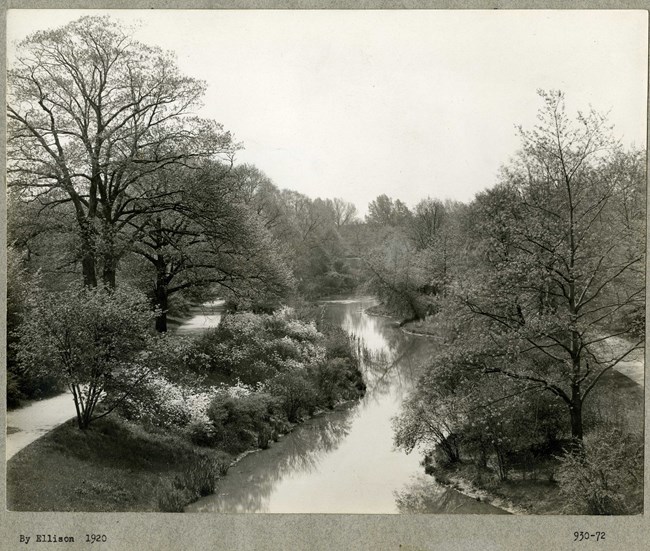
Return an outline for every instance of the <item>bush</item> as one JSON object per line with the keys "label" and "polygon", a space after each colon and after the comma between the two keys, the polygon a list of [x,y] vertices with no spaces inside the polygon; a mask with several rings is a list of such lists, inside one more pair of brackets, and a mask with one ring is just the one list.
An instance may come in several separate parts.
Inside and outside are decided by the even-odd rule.
{"label": "bush", "polygon": [[217,439],[217,432],[212,422],[204,419],[194,419],[186,427],[185,432],[189,440],[196,445],[200,446],[209,447],[215,446]]}
{"label": "bush", "polygon": [[8,408],[15,408],[20,406],[21,401],[25,399],[25,395],[21,392],[20,387],[20,382],[18,376],[12,372],[8,370],[7,373],[7,379],[6,402]]}
{"label": "bush", "polygon": [[293,423],[297,421],[301,412],[313,414],[319,398],[312,384],[305,378],[305,374],[301,370],[288,373],[284,373],[277,376],[269,383],[268,388],[273,395],[280,398],[283,410],[288,420]]}
{"label": "bush", "polygon": [[[213,445],[209,443],[200,443],[201,438],[210,440],[208,421],[205,415],[208,406],[217,391],[215,387],[202,388],[182,382],[171,380],[160,374],[151,373],[148,377],[142,379],[137,382],[137,391],[131,393],[120,403],[119,410],[124,417],[130,420],[135,420],[153,426],[168,428],[174,427],[181,428],[186,428],[188,435],[194,435],[197,439],[196,443],[202,445]],[[203,436],[199,435],[203,431]]]}
{"label": "bush", "polygon": [[237,453],[259,446],[260,442],[260,435],[262,435],[261,441],[263,444],[267,434],[271,438],[275,425],[275,414],[279,404],[277,398],[265,393],[257,392],[237,397],[221,392],[214,397],[207,410],[207,416],[215,428],[215,442],[228,452]]}
{"label": "bush", "polygon": [[210,366],[210,357],[202,351],[198,345],[196,339],[176,336],[169,333],[158,334],[151,340],[146,355],[147,364],[161,374],[178,382],[188,385],[201,383],[205,378]]}
{"label": "bush", "polygon": [[160,376],[153,376],[139,381],[137,392],[129,395],[119,404],[119,412],[127,419],[134,420],[153,426],[164,427],[183,427],[191,421],[191,414],[188,401],[189,390]]}
{"label": "bush", "polygon": [[209,364],[212,372],[240,379],[244,384],[254,385],[260,382],[266,382],[279,374],[310,365],[322,360],[325,356],[325,350],[321,344],[322,337],[313,324],[297,320],[290,309],[282,309],[272,315],[265,314],[241,313],[224,316],[218,328],[203,335],[197,342],[199,352],[210,358]]}
{"label": "bush", "polygon": [[122,375],[138,360],[138,356],[146,344],[153,315],[146,297],[126,288],[111,290],[103,288],[90,288],[71,285],[66,291],[58,293],[40,292],[30,296],[28,313],[24,318],[19,328],[19,343],[17,347],[17,357],[22,369],[61,380],[80,398],[77,416],[79,428],[86,429],[95,417],[95,409],[101,399],[110,411],[114,399],[119,401],[126,391],[133,391],[138,388],[137,381],[125,380]]}
{"label": "bush", "polygon": [[316,384],[321,402],[327,407],[332,407],[338,402],[356,398],[364,394],[365,388],[365,384],[361,374],[354,363],[349,359],[345,357],[336,357],[319,364],[316,370]]}
{"label": "bush", "polygon": [[567,512],[576,514],[608,515],[641,513],[643,508],[643,437],[627,434],[616,428],[610,428],[588,436],[584,441],[584,448],[568,452],[560,459],[560,465],[556,477],[560,485],[560,492],[567,498]]}

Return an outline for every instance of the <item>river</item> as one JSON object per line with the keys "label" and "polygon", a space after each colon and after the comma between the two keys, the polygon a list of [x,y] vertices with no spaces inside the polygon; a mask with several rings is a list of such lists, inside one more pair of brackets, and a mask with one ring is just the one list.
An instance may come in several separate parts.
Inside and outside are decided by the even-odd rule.
{"label": "river", "polygon": [[368,390],[362,400],[312,418],[299,426],[268,449],[250,454],[237,463],[219,483],[217,493],[203,498],[186,508],[187,512],[239,513],[246,512],[279,513],[366,513],[370,514],[413,513],[506,513],[501,510],[437,484],[432,477],[425,475],[417,451],[410,454],[394,449],[391,418],[398,413],[401,402],[417,380],[419,364],[436,351],[435,340],[402,333],[388,318],[368,316],[364,310],[375,303],[372,298],[323,302],[326,320],[341,326],[357,337],[372,354],[373,360],[364,363],[363,368]]}

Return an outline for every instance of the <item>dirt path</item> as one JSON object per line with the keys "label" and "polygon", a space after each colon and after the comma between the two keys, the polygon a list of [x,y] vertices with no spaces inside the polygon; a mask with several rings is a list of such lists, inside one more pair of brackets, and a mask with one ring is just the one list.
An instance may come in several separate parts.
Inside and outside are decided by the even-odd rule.
{"label": "dirt path", "polygon": [[178,335],[187,336],[199,334],[218,325],[223,314],[225,300],[218,299],[214,301],[205,303],[194,307],[190,310],[189,318],[184,320],[175,330]]}
{"label": "dirt path", "polygon": [[29,444],[66,421],[74,417],[76,413],[72,395],[67,393],[40,401],[33,402],[22,408],[7,412],[7,423],[6,456],[7,460]]}

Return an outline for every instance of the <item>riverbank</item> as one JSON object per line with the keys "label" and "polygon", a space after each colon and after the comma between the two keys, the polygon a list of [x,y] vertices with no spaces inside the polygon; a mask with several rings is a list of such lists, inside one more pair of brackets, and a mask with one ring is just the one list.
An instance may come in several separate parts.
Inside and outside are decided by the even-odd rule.
{"label": "riverbank", "polygon": [[[95,421],[87,431],[79,431],[74,419],[62,424],[14,455],[7,463],[7,506],[11,511],[115,512],[156,512],[161,510],[159,502],[161,489],[173,486],[176,479],[191,471],[198,462],[207,462],[232,468],[247,456],[264,450],[260,448],[250,449],[234,456],[222,450],[194,445],[181,434],[136,424],[114,415]],[[280,438],[289,434],[307,418],[297,423],[290,423]],[[307,419],[317,418],[329,412],[325,410],[319,410]],[[349,406],[350,400],[336,405],[335,410]],[[178,505],[182,507],[196,501],[196,497]]]}
{"label": "riverbank", "polygon": [[[527,470],[519,465],[511,465],[508,480],[499,481],[495,473],[485,470],[481,472],[472,464],[462,462],[448,467],[427,466],[426,471],[434,477],[436,481],[469,496],[474,497],[515,514],[549,515],[566,514],[565,507],[566,503],[560,494],[559,487],[554,476],[559,464],[558,457],[550,456],[533,466],[535,474],[531,477],[530,466]],[[589,404],[586,415],[592,418],[604,416],[634,434],[642,434],[644,421],[644,393],[642,387],[621,373],[611,370],[602,377],[598,384],[601,389],[600,395],[607,396],[607,400]]]}
{"label": "riverbank", "polygon": [[[159,351],[170,363],[169,368],[176,378],[153,379],[131,403],[125,404],[120,416],[116,410],[108,417],[95,420],[85,432],[78,429],[74,421],[65,423],[15,455],[8,463],[8,505],[13,510],[48,511],[182,511],[184,506],[214,491],[219,477],[223,477],[230,466],[258,447],[264,448],[311,415],[317,415],[340,403],[362,395],[365,385],[349,339],[342,330],[320,334],[308,323],[284,316],[258,316],[247,314],[231,320],[230,333],[219,338],[213,355],[211,337],[206,341],[194,324],[189,332],[200,336],[188,349],[168,347]],[[257,391],[241,383],[225,369],[235,366],[251,378],[256,374],[244,371],[273,346],[279,351],[272,357],[279,363],[283,353],[296,353],[291,357],[296,370],[289,379],[280,372],[265,389]],[[212,361],[221,360],[224,364],[205,366],[211,372],[216,371],[228,379],[223,386],[211,387],[207,378],[199,388],[182,386],[184,378],[199,374],[193,364],[184,364],[182,359],[189,356]],[[238,338],[252,325],[256,326],[256,340]],[[321,359],[310,364],[310,354]],[[262,370],[265,366],[258,361],[255,366]],[[241,353],[252,355],[241,360]]]}
{"label": "riverbank", "polygon": [[[468,460],[445,466],[433,465],[428,458],[425,472],[433,477],[437,483],[475,499],[505,510],[513,514],[566,514],[566,501],[561,495],[554,475],[560,464],[559,459],[553,455],[537,459],[537,464],[529,465],[510,464],[507,480],[499,480],[496,474],[488,469],[478,470],[476,466]],[[643,382],[645,366],[643,352],[637,350],[619,369],[608,370],[598,383],[594,395],[600,397],[589,402],[585,409],[586,435],[595,430],[590,428],[592,420],[603,419],[633,434],[643,434],[644,422],[644,397]],[[440,339],[432,330],[430,324],[424,320],[400,324],[381,304],[366,309],[368,315],[390,318],[405,333],[429,338]],[[630,344],[619,338],[611,347],[624,348]]]}
{"label": "riverbank", "polygon": [[527,480],[523,478],[501,482],[492,481],[482,484],[476,484],[476,470],[473,465],[465,464],[457,464],[453,468],[443,469],[430,468],[426,471],[435,479],[437,483],[457,491],[467,496],[499,508],[516,515],[529,514],[539,515],[548,514],[561,514],[563,505],[556,483],[548,480]]}
{"label": "riverbank", "polygon": [[390,311],[382,304],[378,304],[367,308],[363,311],[369,316],[380,317],[392,320],[400,329],[403,333],[416,336],[421,336],[439,339],[442,340],[442,338],[432,330],[429,330],[426,320],[422,320],[408,321],[409,320],[398,321]]}
{"label": "riverbank", "polygon": [[149,429],[126,421],[115,415],[95,421],[87,431],[79,431],[74,420],[66,422],[19,452],[7,462],[7,504],[10,511],[69,511],[102,512],[158,511],[158,489],[169,483],[203,457],[215,462],[232,462],[232,457],[223,451],[199,447],[168,431]]}

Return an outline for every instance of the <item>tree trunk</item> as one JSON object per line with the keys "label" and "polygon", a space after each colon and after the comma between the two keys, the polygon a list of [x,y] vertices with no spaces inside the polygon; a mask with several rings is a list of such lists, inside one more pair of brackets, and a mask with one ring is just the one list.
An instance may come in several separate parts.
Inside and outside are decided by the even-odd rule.
{"label": "tree trunk", "polygon": [[94,247],[94,240],[89,231],[82,228],[81,237],[81,247],[83,284],[88,287],[97,287],[96,262]]}
{"label": "tree trunk", "polygon": [[79,234],[81,242],[81,257],[83,284],[88,287],[97,287],[96,260],[96,234],[93,226],[88,217],[82,213],[80,205],[77,212],[77,221],[79,228]]}
{"label": "tree trunk", "polygon": [[163,333],[167,331],[167,315],[169,303],[168,283],[167,279],[166,268],[164,261],[159,261],[156,267],[157,269],[157,276],[155,286],[153,290],[154,306],[159,309],[155,324],[156,326],[156,331]]}
{"label": "tree trunk", "polygon": [[582,445],[583,437],[582,407],[582,400],[578,393],[577,396],[574,388],[574,394],[570,406],[571,429],[572,437],[578,445]]}
{"label": "tree trunk", "polygon": [[156,331],[160,333],[166,333],[168,328],[167,325],[167,313],[166,296],[165,298],[165,303],[164,310],[161,304],[157,304],[161,309],[160,313],[156,318],[155,323]]}
{"label": "tree trunk", "polygon": [[[102,279],[104,285],[109,289],[115,289],[116,285],[116,274],[118,258],[115,245],[115,228],[105,221],[102,226],[102,232],[101,236],[102,244],[102,258],[103,262]],[[104,218],[109,219],[111,210],[106,207],[104,209]]]}
{"label": "tree trunk", "polygon": [[93,253],[84,251],[82,259],[82,264],[83,284],[88,287],[96,287],[97,283],[95,267],[95,259]]}
{"label": "tree trunk", "polygon": [[80,408],[81,406],[78,396],[80,391],[76,384],[70,384],[69,387],[73,395],[74,403],[76,411],[77,420],[78,428],[83,430],[82,423],[82,413]]}
{"label": "tree trunk", "polygon": [[116,285],[116,267],[114,259],[110,258],[105,258],[104,265],[102,275],[102,280],[105,286],[110,289],[115,289]]}

